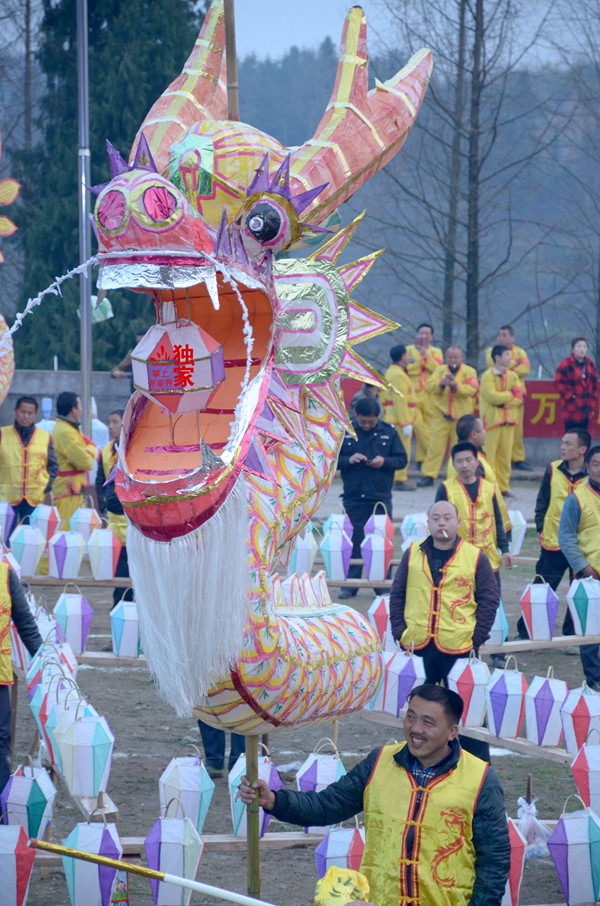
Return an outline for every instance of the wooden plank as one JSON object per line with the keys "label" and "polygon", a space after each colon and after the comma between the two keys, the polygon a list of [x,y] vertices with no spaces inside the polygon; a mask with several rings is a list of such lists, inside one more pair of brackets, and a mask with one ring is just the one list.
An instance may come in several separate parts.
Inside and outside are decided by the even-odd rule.
{"label": "wooden plank", "polygon": [[[322,840],[327,830],[325,827],[322,834],[316,833],[307,834],[300,831],[287,831],[266,833],[260,841],[261,851],[268,852],[302,848],[315,848]],[[201,834],[205,847],[205,852],[219,852],[246,853],[246,838],[236,836],[232,834]],[[123,848],[123,859],[127,861],[136,862],[145,855],[143,837],[120,837]],[[62,858],[56,854],[41,851],[36,851],[35,861],[38,866],[48,868],[62,868]]]}
{"label": "wooden plank", "polygon": [[128,577],[121,577],[103,580],[96,580],[89,576],[79,576],[74,579],[62,579],[46,576],[21,576],[22,583],[30,586],[51,587],[63,587],[70,582],[83,587],[105,587],[109,588],[122,587],[131,587],[131,579]]}
{"label": "wooden plank", "polygon": [[132,657],[118,656],[114,652],[94,651],[87,651],[82,654],[77,656],[77,660],[80,665],[99,667],[142,667],[147,668],[147,663],[146,658],[142,655],[136,658]]}
{"label": "wooden plank", "polygon": [[573,646],[580,647],[581,645],[596,644],[600,644],[600,635],[590,635],[588,636],[557,636],[550,640],[521,640],[507,641],[499,645],[487,644],[480,648],[480,654],[485,654],[502,653],[507,655],[518,652],[549,649],[552,648],[563,648],[567,646]]}
{"label": "wooden plank", "polygon": [[[460,727],[460,734],[486,743],[490,745],[527,755],[563,764],[570,765],[574,757],[562,749],[554,747],[543,747],[523,738],[513,739],[493,736],[487,728],[479,727]],[[358,713],[364,719],[370,722],[396,729],[403,729],[404,712],[396,718],[389,714],[381,712],[373,712],[362,709]]]}

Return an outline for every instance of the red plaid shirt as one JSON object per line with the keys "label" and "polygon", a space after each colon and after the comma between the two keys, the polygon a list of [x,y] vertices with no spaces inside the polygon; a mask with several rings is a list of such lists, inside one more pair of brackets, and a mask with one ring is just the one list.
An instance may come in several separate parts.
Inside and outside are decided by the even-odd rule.
{"label": "red plaid shirt", "polygon": [[560,394],[560,407],[562,416],[565,421],[571,420],[579,423],[592,415],[597,404],[598,396],[598,373],[594,363],[587,355],[582,363],[578,362],[572,353],[558,365],[554,379],[557,389]]}

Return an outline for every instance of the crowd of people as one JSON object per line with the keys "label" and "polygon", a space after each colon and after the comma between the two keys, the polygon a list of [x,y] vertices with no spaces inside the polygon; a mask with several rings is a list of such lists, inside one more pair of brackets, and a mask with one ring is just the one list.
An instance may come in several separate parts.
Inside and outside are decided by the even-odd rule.
{"label": "crowd of people", "polygon": [[[510,546],[512,528],[506,505],[512,466],[530,471],[523,442],[523,401],[530,364],[526,351],[514,343],[514,329],[508,324],[498,330],[497,343],[486,351],[488,367],[481,376],[463,362],[462,349],[451,345],[444,356],[434,344],[431,324],[420,324],[413,346],[396,345],[390,349],[391,364],[384,377],[385,390],[367,384],[353,399],[353,430],[344,437],[338,461],[343,487],[343,505],[353,525],[353,559],[359,559],[365,524],[379,502],[392,514],[392,489],[406,490],[413,431],[416,460],[421,462],[420,487],[433,486],[447,455],[446,478],[436,488],[428,514],[429,537],[408,547],[396,572],[390,594],[390,615],[394,639],[423,658],[426,680],[433,683],[443,681],[457,658],[466,656],[488,639],[501,596],[501,567],[513,568]],[[573,339],[571,355],[559,364],[555,378],[564,430],[558,457],[547,466],[539,490],[534,516],[541,547],[533,582],[548,582],[554,590],[567,571],[570,578],[600,577],[600,445],[593,446],[588,428],[598,406],[598,376],[583,338]],[[599,645],[568,646],[567,653],[579,654],[588,687],[600,691]],[[562,627],[565,636],[575,632],[568,611]],[[360,563],[353,563],[348,578],[359,578],[363,572]],[[348,598],[357,593],[356,587],[342,587],[338,597]],[[505,665],[503,654],[492,655],[496,668]],[[517,625],[520,638],[528,638],[523,619]]]}

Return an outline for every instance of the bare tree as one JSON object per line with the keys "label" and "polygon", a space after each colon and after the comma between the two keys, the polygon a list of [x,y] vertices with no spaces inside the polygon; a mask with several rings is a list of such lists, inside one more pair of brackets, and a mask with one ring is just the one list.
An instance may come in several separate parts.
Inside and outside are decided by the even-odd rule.
{"label": "bare tree", "polygon": [[[546,28],[554,0],[545,3],[534,29],[529,22],[528,38],[523,41],[518,8],[512,0],[420,0],[409,7],[394,0],[380,0],[398,27],[393,38],[404,46],[396,52],[388,51],[394,64],[396,56],[426,45],[433,50],[435,65],[429,92],[404,157],[393,162],[380,178],[377,205],[370,205],[370,218],[377,218],[388,252],[383,261],[398,288],[397,307],[416,312],[414,320],[424,315],[442,317],[444,344],[464,339],[468,360],[475,365],[490,333],[490,318],[506,320],[510,314],[493,315],[500,291],[505,295],[517,268],[533,264],[536,249],[550,226],[543,221],[529,219],[524,199],[530,172],[564,128],[568,113],[549,106],[548,99],[528,77],[526,61]],[[486,336],[481,337],[481,318],[486,320]]]}

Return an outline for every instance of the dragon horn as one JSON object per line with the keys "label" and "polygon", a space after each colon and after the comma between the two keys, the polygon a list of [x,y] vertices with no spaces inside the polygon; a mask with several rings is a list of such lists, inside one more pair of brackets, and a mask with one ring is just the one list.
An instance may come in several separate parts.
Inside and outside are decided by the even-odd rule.
{"label": "dragon horn", "polygon": [[225,34],[223,0],[214,0],[206,16],[198,38],[181,74],[171,83],[150,109],[138,132],[130,154],[129,163],[133,164],[142,132],[146,137],[150,151],[159,172],[163,171],[168,161],[168,148],[182,136],[193,123],[207,119],[218,120],[227,119],[227,104],[224,43]]}
{"label": "dragon horn", "polygon": [[307,216],[313,221],[321,222],[392,158],[403,144],[420,108],[432,70],[433,63],[430,51],[423,49],[413,56],[406,66],[385,83],[377,82],[375,88],[368,92],[368,59],[366,45],[366,20],[361,7],[352,7],[346,17],[335,84],[331,99],[313,137],[292,154],[291,175],[296,190],[327,182],[327,186],[309,208]]}

